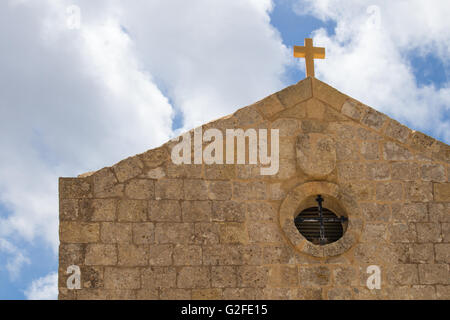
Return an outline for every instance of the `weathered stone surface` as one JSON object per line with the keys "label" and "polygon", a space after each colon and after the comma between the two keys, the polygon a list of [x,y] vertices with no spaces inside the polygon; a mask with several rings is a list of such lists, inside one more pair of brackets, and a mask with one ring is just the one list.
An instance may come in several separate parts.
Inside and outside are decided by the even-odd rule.
{"label": "weathered stone surface", "polygon": [[181,221],[181,206],[179,201],[175,200],[150,200],[148,206],[148,220],[156,222],[174,222]]}
{"label": "weathered stone surface", "polygon": [[183,199],[183,180],[173,179],[162,179],[155,182],[155,199],[159,200],[164,199],[172,199],[176,200]]}
{"label": "weathered stone surface", "polygon": [[368,163],[366,166],[366,171],[367,179],[373,181],[385,180],[389,180],[390,178],[390,166],[388,163],[382,162],[376,162],[372,163]]}
{"label": "weathered stone surface", "polygon": [[188,266],[186,267],[182,267],[178,273],[177,280],[177,288],[209,288],[211,279],[210,269],[207,267],[198,267]]}
{"label": "weathered stone surface", "polygon": [[299,135],[296,143],[297,157],[297,162],[301,169],[308,175],[315,177],[322,177],[331,173],[334,169],[336,165],[336,146],[334,138],[329,135],[314,133]]}
{"label": "weathered stone surface", "polygon": [[111,244],[89,244],[86,248],[86,256],[85,265],[104,265],[106,266],[111,265],[115,265],[117,262],[117,253],[116,246]]}
{"label": "weathered stone surface", "polygon": [[392,215],[393,219],[397,221],[411,222],[428,221],[427,206],[425,203],[406,203],[402,205],[400,204],[394,204],[391,206],[392,210]]}
{"label": "weathered stone surface", "polygon": [[70,244],[61,243],[60,245],[59,256],[60,265],[79,265],[84,263],[84,245],[82,244],[74,244],[70,243]]}
{"label": "weathered stone surface", "polygon": [[363,113],[363,110],[361,104],[355,100],[351,99],[349,99],[343,104],[341,112],[345,115],[357,121],[359,121],[360,120]]}
{"label": "weathered stone surface", "polygon": [[120,200],[118,207],[118,221],[125,222],[139,222],[146,221],[147,218],[148,202],[144,200]]}
{"label": "weathered stone surface", "polygon": [[60,205],[60,219],[63,221],[75,221],[80,219],[81,221],[81,217],[79,205],[79,200],[77,199],[62,199]]}
{"label": "weathered stone surface", "polygon": [[407,200],[415,202],[424,202],[431,201],[433,200],[432,185],[430,182],[421,182],[418,181],[414,182],[408,182],[405,184],[406,198]]}
{"label": "weathered stone surface", "polygon": [[140,161],[138,157],[133,157],[126,159],[118,163],[114,166],[113,167],[114,172],[119,182],[123,182],[129,179],[137,176],[142,173],[143,168],[143,164],[141,160]]}
{"label": "weathered stone surface", "polygon": [[376,184],[376,199],[382,201],[401,201],[403,197],[403,187],[402,183],[396,182],[380,182]]}
{"label": "weathered stone surface", "polygon": [[431,201],[428,205],[429,209],[430,222],[431,221],[450,222],[450,203],[431,203]]}
{"label": "weathered stone surface", "polygon": [[236,167],[237,166],[228,164],[229,165],[220,165],[217,164],[213,165],[205,165],[204,172],[204,178],[210,180],[225,180],[232,179],[236,177]]}
{"label": "weathered stone surface", "polygon": [[442,232],[443,242],[450,242],[450,223],[442,223]]}
{"label": "weathered stone surface", "polygon": [[283,238],[281,233],[281,229],[277,223],[271,222],[258,222],[256,221],[248,224],[250,242],[273,243],[279,243],[283,241]]}
{"label": "weathered stone surface", "polygon": [[437,201],[450,201],[450,183],[435,183],[433,184],[434,190],[434,200]]}
{"label": "weathered stone surface", "polygon": [[386,135],[403,143],[407,143],[406,142],[411,132],[412,131],[408,128],[402,125],[398,122],[394,120],[391,119],[386,129]]}
{"label": "weathered stone surface", "polygon": [[173,251],[174,245],[170,244],[159,244],[157,245],[150,245],[149,248],[149,265],[152,266],[168,266],[172,265],[173,261]]}
{"label": "weathered stone surface", "polygon": [[165,148],[160,147],[160,148],[153,149],[146,152],[140,155],[140,158],[147,167],[152,168],[156,167],[160,165],[168,158],[168,154]]}
{"label": "weathered stone surface", "polygon": [[363,232],[362,241],[367,242],[379,242],[386,241],[387,235],[386,230],[386,226],[385,224],[375,223],[366,223],[364,227]]}
{"label": "weathered stone surface", "polygon": [[133,268],[111,267],[106,267],[104,274],[104,285],[106,289],[139,289],[141,285],[140,280],[140,274],[139,269]]}
{"label": "weathered stone surface", "polygon": [[259,123],[263,121],[263,117],[257,111],[255,106],[247,106],[249,107],[242,108],[235,112],[234,117],[236,122],[235,122],[237,127],[244,128],[251,126],[255,126]]}
{"label": "weathered stone surface", "polygon": [[268,283],[270,287],[297,287],[299,279],[298,271],[298,267],[294,265],[276,265],[278,266],[273,266],[269,269],[268,278]]}
{"label": "weathered stone surface", "polygon": [[152,266],[147,268],[142,269],[142,287],[145,288],[163,288],[161,289],[176,288],[176,283],[177,273],[175,267],[160,267]]}
{"label": "weathered stone surface", "polygon": [[326,108],[325,104],[319,100],[313,98],[306,101],[306,109],[307,117],[311,119],[323,119],[324,117],[325,112]]}
{"label": "weathered stone surface", "polygon": [[365,169],[365,167],[364,163],[357,161],[349,161],[347,162],[342,162],[337,164],[338,177],[344,181],[361,180],[363,180],[365,172],[364,167]]}
{"label": "weathered stone surface", "polygon": [[415,225],[406,223],[393,223],[393,224],[389,226],[390,241],[394,243],[400,242],[402,243],[415,242],[416,240],[416,232]]}
{"label": "weathered stone surface", "polygon": [[100,234],[100,225],[97,223],[85,223],[68,221],[66,222],[62,221],[60,224],[60,242],[79,243],[87,243],[98,242]]}
{"label": "weathered stone surface", "polygon": [[133,179],[128,182],[125,187],[125,195],[130,199],[153,199],[154,197],[154,182],[153,180],[145,179]]}
{"label": "weathered stone surface", "polygon": [[155,232],[155,242],[158,243],[192,243],[194,235],[194,228],[192,223],[156,223]]}
{"label": "weathered stone surface", "polygon": [[125,244],[118,244],[118,266],[144,266],[148,265],[148,246],[143,245]]}
{"label": "weathered stone surface", "polygon": [[248,233],[245,224],[241,223],[232,222],[220,223],[220,243],[233,243],[237,244],[241,243],[243,244],[248,243],[249,239]]}
{"label": "weathered stone surface", "polygon": [[417,149],[425,151],[431,148],[431,147],[435,141],[436,140],[432,138],[419,131],[412,131],[410,142],[410,146],[417,148]]}
{"label": "weathered stone surface", "polygon": [[389,206],[385,204],[371,203],[362,203],[361,206],[362,211],[365,218],[369,221],[382,221],[386,222],[390,219],[391,213]]}
{"label": "weathered stone surface", "polygon": [[305,101],[283,110],[277,114],[278,119],[279,118],[291,118],[304,119],[306,116],[306,101]]}
{"label": "weathered stone surface", "polygon": [[87,207],[82,207],[82,211],[84,209],[90,213],[82,215],[86,216],[90,216],[90,221],[114,221],[116,216],[116,209],[118,201],[114,199],[93,199],[88,205]]}
{"label": "weathered stone surface", "polygon": [[422,180],[427,181],[444,182],[446,181],[446,177],[445,170],[444,166],[439,164],[423,164],[421,168]]}
{"label": "weathered stone surface", "polygon": [[184,195],[183,199],[190,200],[207,200],[208,198],[208,188],[206,182],[202,180],[192,179],[187,179],[185,180],[184,181]]}
{"label": "weathered stone surface", "polygon": [[133,236],[133,243],[138,244],[149,244],[154,242],[154,224],[150,222],[146,222],[148,223],[137,223],[133,224],[132,228]]}
{"label": "weathered stone surface", "polygon": [[231,199],[232,195],[232,186],[230,182],[226,181],[212,181],[209,183],[208,190],[208,198],[212,200],[227,200]]}
{"label": "weathered stone surface", "polygon": [[236,287],[237,283],[237,278],[236,267],[230,266],[213,266],[211,270],[212,270],[211,277],[211,285],[216,288],[232,288]]}
{"label": "weathered stone surface", "polygon": [[60,198],[65,199],[73,199],[86,198],[91,197],[92,193],[91,186],[87,180],[82,178],[59,178],[59,190]]}
{"label": "weathered stone surface", "polygon": [[323,266],[311,267],[303,267],[302,265],[299,269],[299,284],[303,287],[315,287],[319,286],[328,285],[330,281],[330,275],[331,273],[328,267]]}
{"label": "weathered stone surface", "polygon": [[420,284],[450,284],[449,264],[418,264]]}
{"label": "weathered stone surface", "polygon": [[326,132],[328,125],[329,124],[322,121],[313,119],[305,119],[307,120],[302,120],[300,126],[301,127],[301,131],[306,134],[309,133],[322,133]]}
{"label": "weathered stone surface", "polygon": [[340,111],[344,102],[349,98],[335,89],[320,81],[315,78],[312,78],[314,97],[319,99],[325,102],[330,105],[337,110]]}
{"label": "weathered stone surface", "polygon": [[222,290],[217,288],[212,288],[210,289],[193,289],[192,292],[192,299],[195,300],[221,300],[222,298]]}
{"label": "weathered stone surface", "polygon": [[387,116],[375,110],[370,108],[366,108],[365,112],[362,117],[361,122],[362,123],[371,128],[375,130],[381,130],[388,119]]}
{"label": "weathered stone surface", "polygon": [[265,116],[263,117],[269,118],[273,116],[275,114],[283,110],[285,108],[284,107],[278,98],[276,94],[269,96],[262,100],[256,103],[255,104],[255,108]]}
{"label": "weathered stone surface", "polygon": [[216,223],[201,222],[199,223],[195,223],[194,228],[194,237],[193,242],[197,244],[215,244],[219,243],[219,231],[220,225]]}
{"label": "weathered stone surface", "polygon": [[341,286],[356,286],[358,283],[358,279],[357,274],[355,268],[347,266],[338,266],[340,267],[336,267],[333,271],[333,276],[335,284]]}
{"label": "weathered stone surface", "polygon": [[352,298],[352,291],[349,289],[351,288],[335,288],[328,290],[327,295],[328,299],[333,300],[351,300]]}
{"label": "weathered stone surface", "polygon": [[160,298],[164,300],[188,300],[192,298],[193,299],[191,294],[191,290],[185,289],[180,289],[174,288],[172,289],[161,289]]}
{"label": "weathered stone surface", "polygon": [[150,289],[140,289],[136,291],[136,300],[155,300],[159,299],[159,294],[158,289],[154,288]]}
{"label": "weathered stone surface", "polygon": [[312,87],[311,80],[312,79],[308,78],[296,84],[288,87],[282,90],[276,94],[278,98],[281,102],[286,108],[290,107],[294,105],[311,97],[312,95]]}
{"label": "weathered stone surface", "polygon": [[229,244],[219,244],[213,245],[203,246],[203,265],[242,265],[242,251],[240,247],[235,245]]}
{"label": "weathered stone surface", "polygon": [[336,144],[336,159],[339,160],[359,160],[359,149],[360,147],[357,141],[350,140],[347,140],[343,141],[337,141]]}
{"label": "weathered stone surface", "polygon": [[211,221],[211,210],[212,206],[211,201],[182,201],[182,220],[185,222],[207,222]]}
{"label": "weathered stone surface", "polygon": [[275,221],[277,218],[277,211],[272,204],[265,202],[250,202],[247,204],[248,216],[248,220],[253,221],[262,221],[260,220]]}
{"label": "weathered stone surface", "polygon": [[439,223],[428,223],[422,222],[424,223],[417,223],[416,226],[418,241],[421,242],[442,242],[441,227]]}
{"label": "weathered stone surface", "polygon": [[267,267],[261,266],[242,266],[238,268],[238,287],[247,287],[262,288],[266,287],[268,280],[269,271]]}
{"label": "weathered stone surface", "polygon": [[405,148],[394,142],[385,142],[383,145],[383,156],[385,160],[412,160],[413,158],[413,154],[406,148]]}
{"label": "weathered stone surface", "polygon": [[420,178],[420,174],[419,165],[414,163],[408,162],[392,162],[391,166],[392,168],[391,173],[392,171],[392,179],[395,180],[402,180],[407,181],[416,180]]}
{"label": "weathered stone surface", "polygon": [[266,183],[261,181],[255,181],[251,182],[233,182],[233,198],[237,200],[263,200],[267,199],[268,192]]}
{"label": "weathered stone surface", "polygon": [[437,299],[445,300],[449,300],[450,298],[450,285],[436,285],[436,295]]}
{"label": "weathered stone surface", "polygon": [[198,265],[202,265],[202,250],[201,246],[197,245],[176,245],[173,252],[173,257],[174,265],[187,266]]}
{"label": "weathered stone surface", "polygon": [[419,279],[417,265],[415,264],[401,264],[397,265],[392,265],[387,271],[387,280],[390,285],[398,286],[399,285],[411,285],[419,283]]}
{"label": "weathered stone surface", "polygon": [[434,255],[433,244],[429,243],[426,243],[422,244],[412,244],[410,248],[411,254],[410,252],[411,262],[416,263],[433,263],[434,259]]}
{"label": "weathered stone surface", "polygon": [[287,137],[291,137],[298,133],[300,128],[300,121],[296,119],[284,118],[280,118],[271,123],[271,128],[274,129],[278,129],[279,131],[279,137],[282,138]]}
{"label": "weathered stone surface", "polygon": [[376,160],[380,159],[380,156],[379,145],[377,141],[362,141],[361,145],[360,150],[361,155],[367,160]]}
{"label": "weathered stone surface", "polygon": [[147,172],[145,176],[148,178],[153,179],[160,179],[165,177],[166,175],[164,168],[160,167],[158,167],[153,169],[152,169]]}
{"label": "weathered stone surface", "polygon": [[101,242],[106,243],[132,243],[132,223],[123,223],[105,222],[101,224],[100,238],[101,236]]}
{"label": "weathered stone surface", "polygon": [[172,178],[181,178],[198,179],[202,177],[202,165],[195,164],[185,165],[187,166],[179,165],[175,164],[170,161],[166,164],[167,177]]}
{"label": "weathered stone surface", "polygon": [[256,299],[258,290],[254,288],[225,288],[223,291],[223,299],[227,300],[232,299],[241,300],[245,300]]}

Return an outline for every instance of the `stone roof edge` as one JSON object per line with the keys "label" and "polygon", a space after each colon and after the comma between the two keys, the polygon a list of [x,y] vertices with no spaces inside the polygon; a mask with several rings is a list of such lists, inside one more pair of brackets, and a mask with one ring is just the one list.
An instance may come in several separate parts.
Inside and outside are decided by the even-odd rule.
{"label": "stone roof edge", "polygon": [[[313,77],[308,77],[296,83],[272,94],[250,105],[241,108],[233,113],[201,125],[205,127],[220,123],[227,123],[231,127],[238,125],[244,128],[250,125],[245,120],[246,116],[255,121],[252,126],[272,119],[277,113],[295,106],[314,97],[328,105],[347,118],[368,128],[387,138],[409,148],[416,150],[426,158],[434,158],[447,163],[450,163],[450,146],[419,131],[412,130],[395,120],[371,107],[364,104],[353,98],[344,94],[327,84]],[[128,179],[121,176],[120,171],[128,171],[134,167],[136,172],[141,172],[144,167],[154,168],[167,160],[170,152],[169,145],[178,139],[181,135],[160,146],[129,157],[111,166],[78,175],[78,178],[86,178],[109,169],[120,183]],[[243,114],[244,121],[240,121]],[[193,132],[193,128],[187,132]]]}
{"label": "stone roof edge", "polygon": [[381,112],[351,97],[344,94],[327,84],[313,77],[312,82],[313,97],[329,105],[346,117],[364,126],[373,130],[389,140],[393,140],[403,146],[415,150],[426,158],[434,159],[450,163],[450,146],[445,143],[416,130],[411,129]]}

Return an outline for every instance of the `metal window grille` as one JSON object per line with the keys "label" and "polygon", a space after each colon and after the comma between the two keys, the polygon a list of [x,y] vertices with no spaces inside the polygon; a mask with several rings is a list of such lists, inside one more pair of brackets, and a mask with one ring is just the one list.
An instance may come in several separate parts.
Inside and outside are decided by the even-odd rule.
{"label": "metal window grille", "polygon": [[323,245],[337,241],[343,236],[343,222],[347,221],[347,218],[343,216],[339,217],[333,212],[327,208],[323,208],[322,204],[325,200],[319,194],[316,199],[318,204],[317,207],[311,207],[304,210],[299,213],[294,220],[295,225],[299,231],[306,239],[314,244]]}

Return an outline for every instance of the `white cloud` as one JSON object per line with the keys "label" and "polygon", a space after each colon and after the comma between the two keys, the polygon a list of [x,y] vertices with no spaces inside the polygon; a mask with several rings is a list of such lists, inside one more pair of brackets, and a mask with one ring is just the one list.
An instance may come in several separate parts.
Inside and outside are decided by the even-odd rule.
{"label": "white cloud", "polygon": [[58,290],[57,286],[58,276],[56,272],[52,272],[45,276],[32,281],[31,285],[25,290],[25,297],[29,300],[53,300],[57,299],[58,294]]}
{"label": "white cloud", "polygon": [[[0,115],[0,135],[8,138],[0,139],[0,204],[8,210],[0,215],[0,236],[12,243],[24,239],[36,247],[49,247],[56,253],[58,245],[58,213],[57,182],[59,176],[72,176],[113,164],[121,159],[157,146],[173,136],[172,121],[175,108],[185,115],[184,127],[188,128],[231,112],[283,87],[280,77],[284,71],[287,51],[277,32],[270,24],[269,13],[272,4],[270,0],[224,1],[192,0],[164,0],[127,2],[117,1],[53,1],[9,0],[0,4]],[[67,24],[67,6],[77,4],[81,10],[81,24],[79,29],[68,29]]]}
{"label": "white cloud", "polygon": [[441,89],[431,85],[424,86],[418,85],[410,63],[410,54],[415,53],[422,56],[432,54],[445,63],[447,70],[450,62],[450,21],[450,6],[448,1],[434,1],[432,5],[427,1],[346,1],[326,0],[312,1],[308,0],[295,3],[298,14],[310,13],[323,20],[334,20],[337,24],[334,35],[329,35],[323,28],[314,32],[315,44],[326,47],[327,58],[316,65],[317,77],[346,93],[384,112],[416,129],[429,132],[436,137],[450,141],[450,122],[448,118],[450,102],[450,85],[447,81]]}
{"label": "white cloud", "polygon": [[[25,264],[29,264],[30,260],[25,253],[20,250],[10,242],[5,239],[0,238],[0,252],[7,256],[5,263],[5,268],[8,272],[11,280],[15,280],[19,277],[21,269]],[[0,264],[0,270],[2,267]]]}
{"label": "white cloud", "polygon": [[210,1],[198,0],[188,1],[180,0],[157,0],[141,2],[139,6],[128,6],[121,14],[121,19],[135,41],[142,60],[158,81],[166,90],[177,108],[182,111],[185,118],[185,130],[205,122],[232,112],[282,88],[283,84],[280,80],[290,53],[282,43],[278,32],[270,24],[269,12],[273,6],[269,0],[234,1],[224,0]]}

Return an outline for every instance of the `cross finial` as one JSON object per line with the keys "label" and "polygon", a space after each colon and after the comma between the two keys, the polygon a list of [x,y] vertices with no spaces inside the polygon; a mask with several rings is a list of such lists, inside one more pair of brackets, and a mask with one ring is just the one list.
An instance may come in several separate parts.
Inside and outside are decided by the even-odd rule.
{"label": "cross finial", "polygon": [[315,77],[314,66],[314,59],[325,59],[325,48],[319,47],[314,47],[312,38],[305,38],[304,46],[294,46],[294,57],[301,58],[305,58],[306,66],[306,77],[310,76]]}

